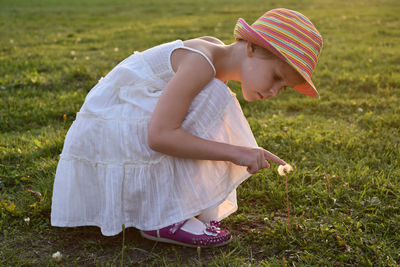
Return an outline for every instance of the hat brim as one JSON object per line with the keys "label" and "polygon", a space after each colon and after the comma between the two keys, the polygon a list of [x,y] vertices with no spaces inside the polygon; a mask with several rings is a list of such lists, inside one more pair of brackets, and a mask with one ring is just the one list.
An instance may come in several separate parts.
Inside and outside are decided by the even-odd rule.
{"label": "hat brim", "polygon": [[314,85],[310,77],[301,72],[288,58],[277,49],[271,43],[266,40],[256,31],[243,19],[239,18],[237,23],[239,23],[247,30],[239,32],[237,35],[242,37],[246,40],[254,43],[269,50],[274,54],[286,62],[292,67],[304,78],[305,82],[304,84],[297,85],[292,88],[301,93],[311,97],[318,97],[319,99],[319,94]]}

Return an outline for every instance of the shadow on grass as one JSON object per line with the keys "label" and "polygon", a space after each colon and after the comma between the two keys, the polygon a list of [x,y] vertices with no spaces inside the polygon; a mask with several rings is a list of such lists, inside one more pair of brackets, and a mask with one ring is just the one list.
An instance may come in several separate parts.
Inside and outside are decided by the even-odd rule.
{"label": "shadow on grass", "polygon": [[[105,263],[120,264],[123,239],[123,234],[121,233],[115,236],[108,237],[102,235],[99,228],[94,226],[85,226],[83,227],[65,228],[51,227],[50,229],[52,238],[55,242],[54,246],[55,250],[62,252],[65,257],[65,264],[78,264],[80,265]],[[217,254],[224,253],[232,249],[230,245],[221,248],[201,249],[199,260],[198,250],[174,245],[151,241],[141,237],[139,230],[132,227],[125,229],[125,241],[124,264],[156,265],[175,264],[199,265],[210,260]]]}

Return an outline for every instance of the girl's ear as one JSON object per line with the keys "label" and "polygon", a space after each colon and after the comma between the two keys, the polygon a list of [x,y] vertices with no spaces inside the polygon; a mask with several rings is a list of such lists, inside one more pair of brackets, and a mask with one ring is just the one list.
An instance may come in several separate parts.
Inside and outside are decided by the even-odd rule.
{"label": "girl's ear", "polygon": [[246,55],[249,57],[255,56],[254,55],[256,48],[255,44],[254,44],[249,41],[247,41],[246,48]]}

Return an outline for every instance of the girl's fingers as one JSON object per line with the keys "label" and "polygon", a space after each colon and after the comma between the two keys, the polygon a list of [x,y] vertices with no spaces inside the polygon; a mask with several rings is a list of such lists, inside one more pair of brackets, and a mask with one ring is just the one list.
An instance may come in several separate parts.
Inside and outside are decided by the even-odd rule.
{"label": "girl's fingers", "polygon": [[258,164],[257,169],[259,170],[265,168],[265,161],[263,156],[263,152],[261,151],[257,152],[259,153],[258,155],[257,162]]}
{"label": "girl's fingers", "polygon": [[260,165],[262,169],[267,168],[269,168],[269,163],[266,159],[265,161],[264,153],[262,152],[260,160],[261,160],[261,165]]}
{"label": "girl's fingers", "polygon": [[264,156],[266,160],[270,160],[275,162],[281,165],[286,165],[287,163],[272,153],[266,150],[264,150]]}
{"label": "girl's fingers", "polygon": [[270,168],[270,165],[268,161],[266,160],[265,159],[263,151],[260,155],[260,169]]}
{"label": "girl's fingers", "polygon": [[250,165],[245,164],[247,165],[247,171],[252,174],[253,174],[262,169],[266,168],[270,168],[270,164],[268,161],[270,160],[275,162],[281,165],[285,165],[287,163],[272,153],[268,151],[261,148],[261,150],[255,151],[253,151],[257,153],[257,155],[252,155],[257,157],[252,159],[254,160],[249,162],[252,162],[247,164],[249,164]]}
{"label": "girl's fingers", "polygon": [[264,168],[270,168],[270,165],[268,161],[265,161],[265,165],[266,167]]}

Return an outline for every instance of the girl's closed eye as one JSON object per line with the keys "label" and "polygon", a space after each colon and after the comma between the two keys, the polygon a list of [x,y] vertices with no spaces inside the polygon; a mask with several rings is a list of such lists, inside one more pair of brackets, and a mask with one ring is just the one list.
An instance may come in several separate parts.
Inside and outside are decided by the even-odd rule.
{"label": "girl's closed eye", "polygon": [[279,81],[283,79],[278,75],[275,74],[274,76],[274,80],[277,81]]}

